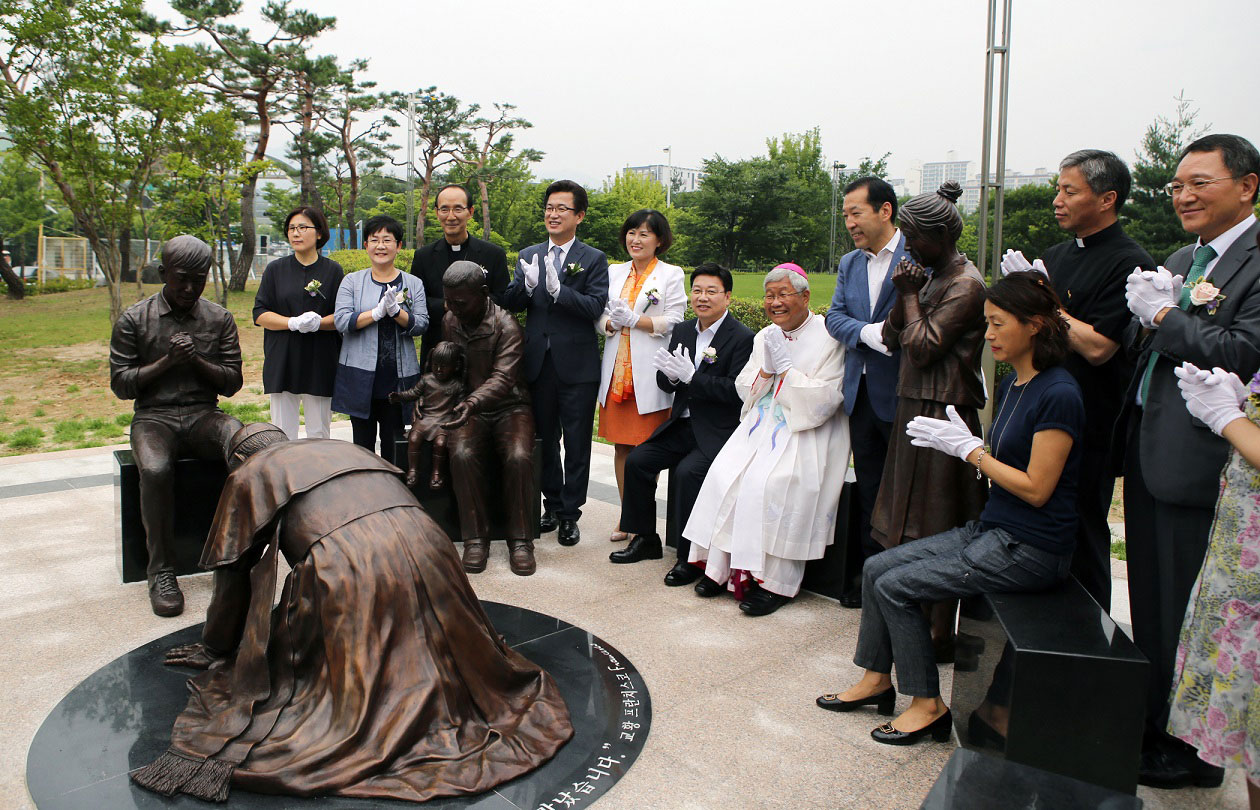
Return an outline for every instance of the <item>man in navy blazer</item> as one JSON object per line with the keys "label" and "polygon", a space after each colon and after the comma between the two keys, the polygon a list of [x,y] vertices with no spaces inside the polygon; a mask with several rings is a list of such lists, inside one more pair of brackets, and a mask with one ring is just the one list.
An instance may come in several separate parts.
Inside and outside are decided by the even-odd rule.
{"label": "man in navy blazer", "polygon": [[[728,269],[710,261],[697,266],[691,276],[691,304],[697,318],[674,325],[668,349],[659,349],[654,362],[658,387],[674,395],[669,419],[658,427],[647,440],[632,450],[626,459],[620,527],[634,536],[627,548],[609,554],[612,563],[630,563],[663,557],[662,541],[656,530],[655,490],[658,473],[671,467],[676,478],[676,496],[668,505],[680,530],[686,523],[711,462],[739,424],[743,404],[734,382],[751,355],[755,333],[728,312],[734,282]],[[680,536],[677,544],[678,561],[665,577],[665,585],[676,586],[692,583],[703,573],[699,567],[688,563],[689,543]]]}
{"label": "man in navy blazer", "polygon": [[[844,407],[850,422],[850,433],[861,522],[860,543],[865,558],[883,550],[871,537],[871,516],[881,480],[895,413],[900,352],[889,352],[881,340],[882,325],[897,299],[890,271],[905,255],[905,240],[896,226],[897,200],[894,189],[885,181],[874,176],[856,179],[844,188],[843,207],[844,222],[857,248],[843,256],[838,266],[835,294],[824,320],[829,334],[847,347],[843,385]],[[841,602],[846,607],[861,607],[860,591],[843,594]]]}
{"label": "man in navy blazer", "polygon": [[[514,312],[526,311],[524,373],[530,387],[537,434],[542,444],[543,533],[558,527],[558,543],[572,546],[581,539],[577,523],[587,494],[594,414],[600,376],[600,356],[594,323],[602,314],[608,298],[608,263],[604,253],[576,239],[576,231],[587,211],[587,195],[583,187],[573,181],[561,180],[549,184],[544,196],[544,222],[549,241],[521,250],[514,278],[503,294],[503,307]],[[564,459],[561,465],[560,442],[563,437]]]}

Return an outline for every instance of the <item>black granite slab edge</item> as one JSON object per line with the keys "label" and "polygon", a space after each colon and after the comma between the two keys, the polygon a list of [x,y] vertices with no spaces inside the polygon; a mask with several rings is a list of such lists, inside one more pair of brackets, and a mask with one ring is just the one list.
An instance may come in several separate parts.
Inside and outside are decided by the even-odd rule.
{"label": "black granite slab edge", "polygon": [[1140,799],[1081,781],[1028,766],[985,756],[964,748],[955,750],[921,805],[921,810],[1008,810],[1015,807],[1060,808],[1105,808],[1109,810],[1141,810],[1143,803]]}
{"label": "black granite slab edge", "polygon": [[[168,746],[170,727],[188,699],[184,684],[191,670],[165,668],[159,661],[168,647],[198,639],[200,624],[155,640],[112,661],[79,684],[56,706],[34,737],[27,757],[27,785],[39,810],[87,810],[145,808],[205,808],[209,805],[186,796],[169,799],[132,786],[128,773],[152,760]],[[615,648],[593,635],[553,617],[495,602],[482,602],[489,616],[507,643],[548,671],[555,679],[569,707],[575,733],[569,743],[541,768],[479,796],[441,798],[425,803],[426,809],[533,810],[554,801],[565,807],[585,807],[595,802],[628,770],[645,743],[651,719],[650,698],[638,672]],[[364,810],[375,807],[416,807],[411,803],[329,797],[313,799],[264,795],[233,789],[229,808],[330,808],[334,810]]]}

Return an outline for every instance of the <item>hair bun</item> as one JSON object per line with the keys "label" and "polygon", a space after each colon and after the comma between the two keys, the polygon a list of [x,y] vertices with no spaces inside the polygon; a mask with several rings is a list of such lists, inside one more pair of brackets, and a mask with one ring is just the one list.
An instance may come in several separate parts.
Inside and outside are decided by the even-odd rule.
{"label": "hair bun", "polygon": [[955,181],[950,180],[942,184],[936,192],[939,196],[943,197],[951,203],[956,203],[961,197],[963,193],[962,187]]}

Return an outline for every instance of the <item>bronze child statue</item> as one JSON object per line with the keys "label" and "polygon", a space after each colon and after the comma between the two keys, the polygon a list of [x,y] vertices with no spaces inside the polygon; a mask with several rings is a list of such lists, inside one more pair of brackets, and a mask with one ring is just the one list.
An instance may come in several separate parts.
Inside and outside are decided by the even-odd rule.
{"label": "bronze child statue", "polygon": [[408,456],[409,466],[405,482],[409,488],[417,484],[417,467],[424,442],[432,441],[430,487],[435,490],[444,487],[448,456],[447,449],[448,432],[442,426],[463,399],[465,390],[464,379],[465,364],[463,346],[445,340],[430,352],[428,359],[429,371],[422,376],[413,388],[406,391],[389,393],[389,403],[416,402],[412,425],[408,438]]}

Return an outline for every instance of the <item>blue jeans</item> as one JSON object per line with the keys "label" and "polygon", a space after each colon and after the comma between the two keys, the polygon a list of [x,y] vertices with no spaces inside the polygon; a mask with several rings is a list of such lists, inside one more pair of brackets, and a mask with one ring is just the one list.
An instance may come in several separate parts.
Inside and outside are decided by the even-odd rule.
{"label": "blue jeans", "polygon": [[904,544],[867,559],[863,569],[863,609],[854,663],[865,669],[888,674],[896,662],[898,692],[915,697],[938,697],[940,693],[929,623],[920,605],[984,593],[1033,591],[1043,589],[1067,577],[1072,555],[1048,552],[1013,537],[1008,531],[998,528],[982,531],[978,522],[973,521],[962,527]]}

